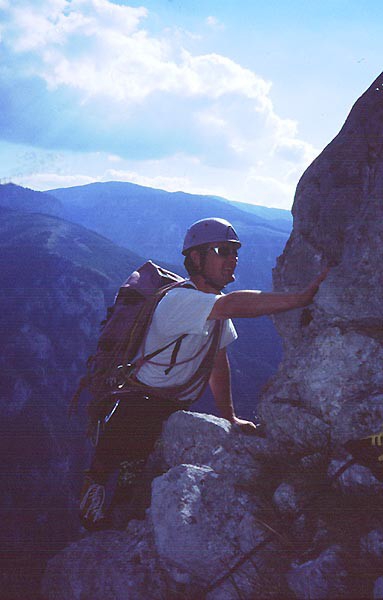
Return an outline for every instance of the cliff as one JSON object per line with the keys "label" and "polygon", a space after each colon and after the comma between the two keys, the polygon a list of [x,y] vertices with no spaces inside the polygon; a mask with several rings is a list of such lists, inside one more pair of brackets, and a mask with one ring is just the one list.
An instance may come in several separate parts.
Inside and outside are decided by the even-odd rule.
{"label": "cliff", "polygon": [[[294,205],[294,229],[274,272],[276,290],[301,289],[326,264],[332,267],[312,306],[277,317],[276,322],[284,343],[284,358],[276,375],[263,393],[260,409],[269,431],[266,440],[244,436],[221,419],[182,412],[173,415],[165,426],[156,460],[157,468],[152,486],[151,504],[143,521],[131,520],[126,530],[97,533],[77,541],[50,562],[42,586],[46,599],[108,598],[112,599],[201,598],[208,600],[282,598],[381,598],[383,593],[383,526],[381,518],[382,474],[379,445],[383,413],[382,341],[383,337],[382,300],[383,132],[383,76],[379,77],[356,103],[340,133],[306,171],[298,185]],[[361,446],[346,445],[365,437]],[[360,451],[352,465],[353,453],[357,446]]]}
{"label": "cliff", "polygon": [[312,306],[301,311],[292,311],[276,318],[277,327],[283,338],[284,358],[278,372],[263,395],[261,411],[268,422],[270,435],[284,451],[305,452],[311,447],[313,453],[331,450],[333,456],[340,457],[340,446],[349,439],[380,431],[383,413],[382,395],[383,375],[381,367],[383,330],[382,306],[383,278],[382,274],[383,242],[382,226],[383,204],[383,77],[380,76],[356,103],[340,133],[306,171],[298,185],[293,209],[294,225],[292,234],[274,272],[275,289],[279,290],[301,288],[325,263],[332,266]]}

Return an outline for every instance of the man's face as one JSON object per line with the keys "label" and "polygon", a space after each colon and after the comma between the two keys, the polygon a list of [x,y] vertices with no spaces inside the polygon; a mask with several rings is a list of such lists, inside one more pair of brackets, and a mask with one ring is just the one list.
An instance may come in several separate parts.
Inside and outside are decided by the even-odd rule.
{"label": "man's face", "polygon": [[234,273],[237,265],[238,259],[237,253],[238,245],[230,242],[224,242],[220,243],[212,244],[208,247],[204,267],[204,275],[206,279],[212,281],[222,289],[228,284],[234,281],[235,277]]}

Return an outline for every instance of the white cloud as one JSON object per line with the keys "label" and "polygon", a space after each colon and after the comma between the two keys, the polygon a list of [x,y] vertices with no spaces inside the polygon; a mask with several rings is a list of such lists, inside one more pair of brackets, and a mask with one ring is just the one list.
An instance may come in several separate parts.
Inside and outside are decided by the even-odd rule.
{"label": "white cloud", "polygon": [[121,162],[121,157],[116,155],[110,155],[107,157],[108,161],[113,162]]}
{"label": "white cloud", "polygon": [[[115,177],[157,187],[215,194],[260,203],[267,197],[269,202],[291,203],[293,188],[300,174],[316,154],[316,149],[298,137],[298,124],[293,120],[280,117],[275,111],[271,98],[272,84],[249,69],[218,53],[193,53],[185,48],[181,32],[167,29],[155,35],[144,29],[149,12],[146,8],[118,5],[108,0],[36,0],[32,6],[30,0],[15,0],[8,8],[1,33],[10,54],[17,62],[17,74],[40,79],[57,100],[59,92],[71,92],[70,110],[78,116],[78,122],[90,123],[87,131],[100,132],[97,150],[106,151],[105,163],[116,162],[130,156],[140,151],[144,159],[158,152],[159,162],[143,160],[140,168],[129,168],[122,164],[120,169],[113,171],[105,169],[102,175],[82,174],[56,175],[57,185],[72,185],[91,180]],[[45,181],[53,181],[51,173],[32,174],[32,183],[41,189]],[[211,14],[205,21],[209,27],[222,26]],[[73,130],[74,149],[81,150],[81,141]],[[52,112],[52,129],[56,126],[57,112]],[[0,7],[7,4],[0,0]]]}
{"label": "white cloud", "polygon": [[308,163],[312,161],[319,152],[310,144],[301,140],[291,137],[286,139],[282,136],[278,138],[274,148],[274,153],[276,156],[292,163]]}
{"label": "white cloud", "polygon": [[245,189],[250,193],[255,189],[260,202],[258,203],[273,207],[289,208],[294,197],[295,185],[290,182],[282,181],[276,177],[260,175],[252,170],[250,170],[245,181]]}
{"label": "white cloud", "polygon": [[172,192],[188,189],[190,189],[191,184],[190,180],[186,177],[158,175],[154,176],[146,176],[133,171],[125,171],[110,169],[103,175],[103,180],[107,181],[111,180],[116,181],[126,181],[138,184],[139,185],[161,189]]}
{"label": "white cloud", "polygon": [[228,58],[217,54],[194,56],[182,48],[173,48],[171,37],[150,36],[140,25],[147,14],[147,9],[116,5],[106,0],[58,0],[44,3],[47,10],[42,11],[40,6],[32,7],[28,2],[14,5],[9,11],[10,19],[5,29],[9,43],[17,53],[32,52],[34,59],[34,73],[45,80],[51,88],[69,86],[82,91],[86,96],[102,94],[124,101],[140,101],[157,91],[189,96],[197,95],[214,98],[230,93],[237,93],[263,104],[270,89],[270,84]]}
{"label": "white cloud", "polygon": [[103,34],[107,35],[112,32],[116,35],[128,36],[136,31],[141,19],[147,15],[147,11],[144,7],[137,8],[116,5],[106,0],[43,0],[32,5],[29,1],[15,1],[9,8],[8,28],[11,34],[11,39],[16,51],[21,52],[46,48],[52,43],[62,47],[71,41],[71,35],[84,36],[83,43],[89,48],[97,38],[102,39]]}
{"label": "white cloud", "polygon": [[210,15],[205,20],[206,25],[207,25],[213,29],[224,30],[225,28],[224,24],[219,21],[216,16]]}
{"label": "white cloud", "polygon": [[82,174],[60,174],[52,172],[43,172],[41,173],[36,173],[12,178],[12,182],[18,185],[40,191],[57,188],[72,187],[72,186],[85,185],[100,180],[99,178]]}

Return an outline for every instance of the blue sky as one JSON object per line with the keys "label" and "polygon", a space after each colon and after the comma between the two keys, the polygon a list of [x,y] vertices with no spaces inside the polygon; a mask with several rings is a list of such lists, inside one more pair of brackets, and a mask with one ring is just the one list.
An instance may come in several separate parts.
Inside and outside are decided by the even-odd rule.
{"label": "blue sky", "polygon": [[307,166],[340,129],[353,103],[381,72],[383,3],[374,1],[334,0],[309,1],[207,0],[149,0],[145,2],[98,0],[0,0],[0,181],[12,181],[38,190],[84,184],[94,181],[124,180],[174,191],[211,194],[258,204],[290,208],[297,182]]}

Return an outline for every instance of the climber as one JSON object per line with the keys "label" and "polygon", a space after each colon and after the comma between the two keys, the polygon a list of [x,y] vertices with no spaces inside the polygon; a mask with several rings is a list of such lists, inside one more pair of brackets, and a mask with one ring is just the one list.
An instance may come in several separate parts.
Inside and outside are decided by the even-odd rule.
{"label": "climber", "polygon": [[[144,342],[146,356],[159,348],[165,347],[158,356],[139,365],[134,374],[135,382],[147,386],[142,390],[133,386],[126,398],[116,404],[97,446],[91,466],[86,475],[81,496],[81,516],[84,526],[90,529],[106,528],[109,524],[103,509],[105,498],[105,485],[111,473],[121,464],[121,478],[132,488],[142,472],[146,461],[160,435],[163,422],[176,410],[188,408],[201,391],[197,380],[182,396],[182,401],[171,400],[158,393],[159,389],[180,386],[193,379],[193,375],[203,361],[215,402],[222,417],[247,434],[264,435],[263,425],[237,417],[233,407],[229,364],[226,348],[237,336],[231,318],[254,317],[278,313],[310,304],[326,274],[322,273],[303,291],[288,293],[265,293],[253,290],[235,291],[224,295],[221,290],[234,281],[241,242],[233,227],[224,219],[210,218],[195,222],[187,231],[183,246],[184,264],[190,279],[168,292],[158,304]],[[175,347],[166,345],[177,339],[181,340]],[[208,352],[215,342],[214,352]]]}

